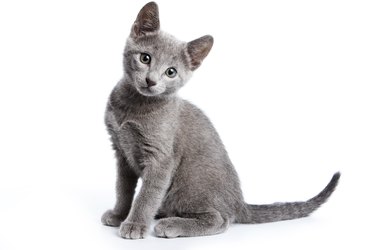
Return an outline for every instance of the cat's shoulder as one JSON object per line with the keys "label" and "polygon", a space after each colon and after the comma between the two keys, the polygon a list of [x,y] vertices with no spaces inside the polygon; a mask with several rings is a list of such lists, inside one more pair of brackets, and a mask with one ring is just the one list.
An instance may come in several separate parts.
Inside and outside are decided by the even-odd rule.
{"label": "cat's shoulder", "polygon": [[204,119],[208,119],[204,112],[198,107],[194,104],[187,100],[183,99],[182,98],[181,109],[181,115],[189,119],[197,119],[201,118]]}
{"label": "cat's shoulder", "polygon": [[202,112],[196,105],[189,101],[185,99],[179,99],[181,100],[180,104],[182,112],[187,112],[187,113],[191,112],[194,113],[198,112]]}

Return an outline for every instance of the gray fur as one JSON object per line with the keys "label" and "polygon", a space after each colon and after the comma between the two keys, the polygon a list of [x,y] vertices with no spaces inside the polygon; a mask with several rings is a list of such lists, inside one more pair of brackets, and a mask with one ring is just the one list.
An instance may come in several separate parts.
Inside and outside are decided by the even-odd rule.
{"label": "gray fur", "polygon": [[[120,237],[135,239],[144,238],[154,217],[160,219],[154,229],[155,233],[158,237],[171,237],[209,235],[224,232],[231,223],[258,223],[300,218],[308,215],[324,203],[334,190],[338,182],[340,174],[336,173],[326,188],[317,196],[306,202],[288,203],[279,203],[268,205],[249,205],[244,202],[238,176],[218,135],[210,121],[197,107],[178,97],[176,93],[189,79],[210,51],[214,39],[210,36],[205,36],[188,43],[182,42],[159,30],[159,21],[157,5],[152,2],[145,5],[138,15],[126,44],[124,55],[124,76],[111,93],[106,110],[105,121],[116,154],[118,171],[116,189],[117,197],[114,209],[106,212],[102,217],[102,223],[109,226],[120,226]],[[176,67],[178,76],[170,79],[165,72],[168,67]],[[151,57],[150,65],[140,62],[140,53],[148,53]],[[134,192],[139,177],[143,183],[139,193],[133,202]],[[145,78],[157,84],[149,87]]]}

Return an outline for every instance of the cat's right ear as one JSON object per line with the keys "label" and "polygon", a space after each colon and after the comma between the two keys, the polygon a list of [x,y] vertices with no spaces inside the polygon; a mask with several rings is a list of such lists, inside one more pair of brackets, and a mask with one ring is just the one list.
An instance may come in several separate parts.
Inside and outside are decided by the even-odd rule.
{"label": "cat's right ear", "polygon": [[131,32],[131,37],[136,38],[150,34],[159,31],[160,27],[159,16],[158,7],[156,3],[154,2],[149,2],[141,9],[132,27]]}

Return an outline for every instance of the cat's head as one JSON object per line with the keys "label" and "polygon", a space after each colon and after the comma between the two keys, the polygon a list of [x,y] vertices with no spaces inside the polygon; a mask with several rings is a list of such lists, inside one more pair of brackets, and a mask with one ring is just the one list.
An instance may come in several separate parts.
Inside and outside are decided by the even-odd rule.
{"label": "cat's head", "polygon": [[125,48],[124,57],[125,76],[131,81],[127,81],[134,86],[139,93],[145,96],[164,96],[173,94],[186,83],[191,76],[193,71],[197,69],[208,54],[213,44],[213,38],[207,35],[187,43],[178,40],[172,36],[161,31],[157,4],[151,1],[141,9],[133,25]]}

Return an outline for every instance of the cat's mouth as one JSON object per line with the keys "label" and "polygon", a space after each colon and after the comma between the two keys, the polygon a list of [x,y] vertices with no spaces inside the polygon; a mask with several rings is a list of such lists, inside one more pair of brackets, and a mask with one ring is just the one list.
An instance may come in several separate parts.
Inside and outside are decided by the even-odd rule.
{"label": "cat's mouth", "polygon": [[166,89],[165,85],[161,83],[156,84],[155,82],[152,82],[153,84],[150,83],[150,81],[146,83],[148,84],[141,83],[143,82],[137,83],[136,82],[135,86],[137,90],[141,95],[146,96],[156,96],[162,94]]}

